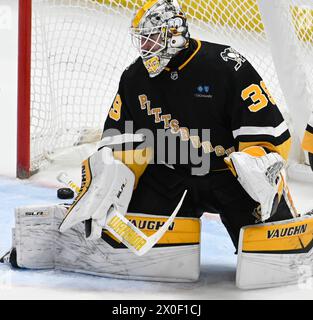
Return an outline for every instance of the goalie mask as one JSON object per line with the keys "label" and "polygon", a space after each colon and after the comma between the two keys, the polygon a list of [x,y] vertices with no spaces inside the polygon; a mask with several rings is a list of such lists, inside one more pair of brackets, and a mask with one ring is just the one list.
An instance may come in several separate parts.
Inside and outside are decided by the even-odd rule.
{"label": "goalie mask", "polygon": [[190,35],[189,36],[188,27],[185,14],[182,12],[181,8],[176,0],[150,0],[138,11],[133,20],[131,31],[133,43],[140,53],[144,64],[151,78],[160,74],[168,64],[173,57],[180,51],[188,47]]}

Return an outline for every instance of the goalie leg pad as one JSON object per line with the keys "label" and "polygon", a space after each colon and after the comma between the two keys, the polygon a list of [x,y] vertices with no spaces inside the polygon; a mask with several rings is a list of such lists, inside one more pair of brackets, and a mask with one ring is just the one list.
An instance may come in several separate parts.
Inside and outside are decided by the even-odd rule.
{"label": "goalie leg pad", "polygon": [[236,281],[238,287],[244,289],[251,289],[271,287],[294,284],[300,282],[313,275],[313,215],[307,215],[298,218],[253,226],[248,226],[241,229],[239,246]]}
{"label": "goalie leg pad", "polygon": [[29,207],[16,208],[15,212],[15,222],[13,247],[15,247],[17,252],[17,263],[19,267],[34,269],[48,269],[54,267],[55,259],[55,240],[57,236],[57,229],[67,209],[63,206],[33,206]]}
{"label": "goalie leg pad", "polygon": [[[135,255],[120,242],[106,231],[103,232],[102,238],[94,240],[86,240],[84,234],[85,230],[84,223],[79,224],[64,233],[58,232],[58,227],[66,213],[66,208],[61,205],[47,206],[27,207],[16,209],[15,239],[13,245],[16,249],[18,267],[30,269],[54,269],[117,278],[121,278],[156,281],[181,282],[197,281],[200,271],[200,220],[193,218],[176,218],[168,230],[156,245],[145,255],[140,257]],[[168,217],[134,214],[125,216],[148,236],[154,233],[164,224]]]}

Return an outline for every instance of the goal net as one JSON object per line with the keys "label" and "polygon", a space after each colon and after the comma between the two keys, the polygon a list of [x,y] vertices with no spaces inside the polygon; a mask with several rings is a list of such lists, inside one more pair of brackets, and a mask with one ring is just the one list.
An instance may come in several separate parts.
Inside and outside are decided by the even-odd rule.
{"label": "goal net", "polygon": [[[18,160],[17,169],[19,177],[27,177],[45,165],[65,150],[69,150],[89,141],[99,139],[104,122],[117,89],[120,76],[124,69],[136,58],[137,54],[130,43],[129,28],[132,15],[145,1],[138,0],[20,0],[19,69],[19,105]],[[313,2],[307,0],[184,0],[180,2],[188,16],[192,37],[233,46],[238,51],[248,59],[261,75],[282,111],[292,132],[294,140],[292,158],[296,163],[304,162],[304,154],[301,150],[300,143],[313,106]]]}

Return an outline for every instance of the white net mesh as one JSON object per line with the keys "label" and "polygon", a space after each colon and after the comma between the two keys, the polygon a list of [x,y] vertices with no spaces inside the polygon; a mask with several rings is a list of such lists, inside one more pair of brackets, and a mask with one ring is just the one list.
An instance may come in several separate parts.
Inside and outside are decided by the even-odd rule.
{"label": "white net mesh", "polygon": [[[131,44],[128,29],[133,12],[141,6],[143,0],[33,0],[32,64],[31,125],[31,157],[32,171],[37,169],[50,157],[59,151],[79,143],[86,132],[101,132],[107,113],[116,92],[120,75],[124,69],[137,55]],[[288,107],[276,72],[271,50],[264,28],[256,0],[185,0],[181,2],[188,15],[192,36],[201,39],[231,45],[245,56],[261,74],[274,97],[287,118],[293,117],[286,111]],[[313,89],[313,60],[312,56],[313,36],[313,26],[312,22],[313,8],[311,1],[303,0],[281,0],[274,4],[280,7],[279,12],[287,17],[285,30],[296,36],[299,63],[306,64],[305,68],[308,90]],[[273,1],[268,1],[270,6]]]}
{"label": "white net mesh", "polygon": [[266,0],[259,0],[263,21],[268,38],[268,42],[274,62],[280,86],[284,95],[289,115],[291,119],[291,127],[294,133],[293,160],[304,161],[304,156],[300,146],[300,140],[303,137],[305,128],[313,108],[313,94],[312,96],[313,75],[313,2],[306,0],[292,0],[288,1],[278,0],[273,0],[270,5]]}
{"label": "white net mesh", "polygon": [[31,116],[31,171],[38,169],[45,159],[49,158],[62,149],[78,144],[86,133],[101,131],[109,107],[117,89],[119,78],[123,70],[135,56],[128,34],[128,27],[130,23],[130,11],[114,5],[110,6],[87,0],[82,1],[65,1],[33,0],[33,9],[32,55]]}
{"label": "white net mesh", "polygon": [[304,94],[308,95],[308,105],[305,106],[307,110],[305,114],[306,118],[305,119],[307,123],[308,119],[307,116],[313,109],[313,1],[304,0],[300,1],[293,0],[295,6],[290,10],[289,21],[289,27],[290,33],[294,33],[295,50],[297,59],[296,64],[300,67],[303,74],[303,80],[305,88],[306,93]]}

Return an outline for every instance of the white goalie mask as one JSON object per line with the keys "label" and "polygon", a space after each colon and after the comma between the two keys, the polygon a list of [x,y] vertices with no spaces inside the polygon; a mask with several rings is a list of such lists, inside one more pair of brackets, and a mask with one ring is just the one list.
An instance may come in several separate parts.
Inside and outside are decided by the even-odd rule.
{"label": "white goalie mask", "polygon": [[141,57],[150,77],[154,77],[160,74],[168,64],[173,57],[180,51],[188,47],[190,37],[186,17],[177,1],[178,0],[150,0],[137,12],[132,22],[131,32],[133,44],[140,53]]}

